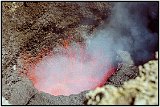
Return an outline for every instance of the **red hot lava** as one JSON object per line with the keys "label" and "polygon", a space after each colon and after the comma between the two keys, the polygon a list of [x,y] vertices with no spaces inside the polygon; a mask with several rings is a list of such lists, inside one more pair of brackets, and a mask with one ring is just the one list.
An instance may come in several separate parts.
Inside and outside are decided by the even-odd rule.
{"label": "red hot lava", "polygon": [[[54,54],[48,51],[43,49],[36,57],[32,57],[32,56],[26,53],[22,55],[21,56],[22,62],[23,60],[24,67],[27,71],[27,75],[29,79],[33,82],[34,86],[40,91],[41,91],[52,94],[53,95],[64,95],[77,94],[83,91],[88,90],[94,89],[103,85],[104,85],[108,78],[113,74],[115,70],[106,58],[102,64],[99,58],[98,58],[89,53],[85,51],[85,48],[79,45],[75,47],[65,45],[65,48],[62,49],[60,53]],[[100,58],[102,55],[103,57],[103,53],[98,53]],[[44,55],[48,52],[47,56]]]}

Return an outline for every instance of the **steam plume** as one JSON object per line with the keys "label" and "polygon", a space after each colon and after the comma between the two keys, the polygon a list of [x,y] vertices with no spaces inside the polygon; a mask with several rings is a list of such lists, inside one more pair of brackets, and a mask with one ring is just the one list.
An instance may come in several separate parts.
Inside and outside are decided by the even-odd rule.
{"label": "steam plume", "polygon": [[99,28],[98,32],[94,32],[94,37],[86,39],[86,46],[85,48],[75,43],[65,49],[61,48],[61,52],[67,54],[56,54],[53,56],[48,56],[44,58],[40,63],[38,63],[35,69],[36,75],[39,81],[34,86],[42,91],[48,92],[54,95],[58,95],[62,94],[66,95],[78,93],[82,91],[92,89],[102,82],[105,77],[105,75],[109,75],[111,72],[112,66],[110,65],[112,60],[114,61],[114,56],[112,52],[119,50],[125,50],[130,52],[131,54],[134,53],[135,60],[141,61],[147,59],[158,44],[158,33],[151,31],[148,27],[151,19],[153,20],[157,18],[158,7],[158,3],[144,3],[139,2],[137,3],[133,2],[128,3],[123,2],[121,3],[115,3],[112,11],[112,15],[110,16],[109,21],[103,26]]}

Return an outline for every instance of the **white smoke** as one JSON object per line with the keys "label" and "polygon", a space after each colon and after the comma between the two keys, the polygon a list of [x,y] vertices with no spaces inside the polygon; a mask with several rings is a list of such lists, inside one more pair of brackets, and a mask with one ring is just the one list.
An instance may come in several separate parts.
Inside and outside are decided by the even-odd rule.
{"label": "white smoke", "polygon": [[86,39],[86,46],[85,50],[81,48],[78,44],[74,44],[67,48],[60,51],[66,52],[70,55],[72,55],[72,57],[63,54],[55,55],[51,57],[45,57],[41,62],[37,64],[36,70],[36,75],[39,79],[39,82],[34,86],[42,91],[52,93],[57,92],[59,96],[59,94],[64,93],[64,95],[80,93],[82,91],[91,89],[101,83],[102,79],[107,73],[107,69],[110,69],[110,63],[115,57],[112,51],[122,50],[126,50],[131,53],[136,51],[135,57],[139,60],[145,60],[150,54],[150,48],[154,48],[158,43],[158,34],[150,31],[147,26],[149,22],[148,15],[150,15],[155,19],[156,10],[155,6],[158,4],[154,3],[143,3],[139,2],[137,3],[133,2],[129,3],[121,2],[123,3],[115,3],[112,11],[112,15],[110,17],[109,22],[102,27],[98,28],[98,32],[95,33],[93,38]]}
{"label": "white smoke", "polygon": [[148,59],[151,55],[157,46],[158,44],[158,33],[152,32],[149,30],[148,26],[150,22],[149,16],[150,17],[152,17],[152,19],[156,19],[157,16],[158,18],[158,3],[156,2],[137,2],[139,3],[133,2],[123,2],[119,3],[115,3],[115,5],[112,11],[112,13],[109,24],[106,26],[105,27],[105,31],[107,35],[106,38],[111,38],[112,40],[112,46],[116,51],[117,49],[129,51],[132,56],[133,56],[133,60],[135,60],[135,63],[139,61],[144,61]]}
{"label": "white smoke", "polygon": [[109,67],[107,57],[104,53],[99,50],[98,52],[92,52],[90,53],[86,51],[82,51],[85,49],[79,47],[77,44],[76,47],[74,46],[69,47],[68,49],[64,49],[63,51],[67,52],[68,55],[61,55],[57,54],[54,56],[50,57],[46,57],[39,63],[37,65],[35,69],[35,73],[38,78],[38,83],[34,85],[34,86],[42,91],[48,92],[54,95],[58,95],[63,93],[65,95],[80,93],[82,91],[92,89],[99,85],[102,82],[105,75],[110,68]]}

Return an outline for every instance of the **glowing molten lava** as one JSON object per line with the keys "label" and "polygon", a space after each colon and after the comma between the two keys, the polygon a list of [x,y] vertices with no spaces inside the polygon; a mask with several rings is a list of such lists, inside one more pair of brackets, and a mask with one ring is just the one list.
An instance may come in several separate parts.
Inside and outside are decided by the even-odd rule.
{"label": "glowing molten lava", "polygon": [[[54,54],[50,53],[46,56],[44,54],[48,52],[43,50],[36,56],[38,57],[32,58],[27,54],[23,54],[22,57],[24,65],[27,70],[27,75],[33,83],[35,87],[36,88],[40,91],[41,91],[52,94],[53,95],[64,95],[77,94],[85,90],[90,90],[100,86],[104,85],[106,81],[114,72],[115,71],[108,60],[103,58],[103,53],[99,52],[98,53],[98,57],[87,52],[84,47],[78,46],[74,47],[70,47],[68,46],[64,48],[63,48],[60,53]],[[100,60],[103,59],[103,61]]]}

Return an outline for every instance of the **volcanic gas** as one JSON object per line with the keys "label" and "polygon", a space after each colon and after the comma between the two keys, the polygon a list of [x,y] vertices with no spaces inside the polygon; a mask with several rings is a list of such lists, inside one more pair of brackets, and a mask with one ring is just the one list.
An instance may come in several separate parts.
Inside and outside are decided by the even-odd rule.
{"label": "volcanic gas", "polygon": [[99,51],[96,52],[96,54],[90,53],[86,47],[78,44],[73,44],[73,45],[65,47],[59,48],[59,52],[53,54],[53,52],[49,52],[49,54],[45,55],[47,56],[43,55],[49,51],[45,51],[43,50],[34,58],[30,58],[32,57],[27,54],[23,54],[28,61],[24,62],[26,64],[24,64],[27,70],[27,75],[29,79],[33,82],[35,88],[36,88],[40,91],[41,91],[52,94],[53,95],[64,95],[77,94],[83,91],[88,90],[94,89],[97,87],[103,86],[106,82],[107,80],[114,72],[115,71],[111,64],[110,60],[106,56],[104,52],[103,54],[103,50]]}

